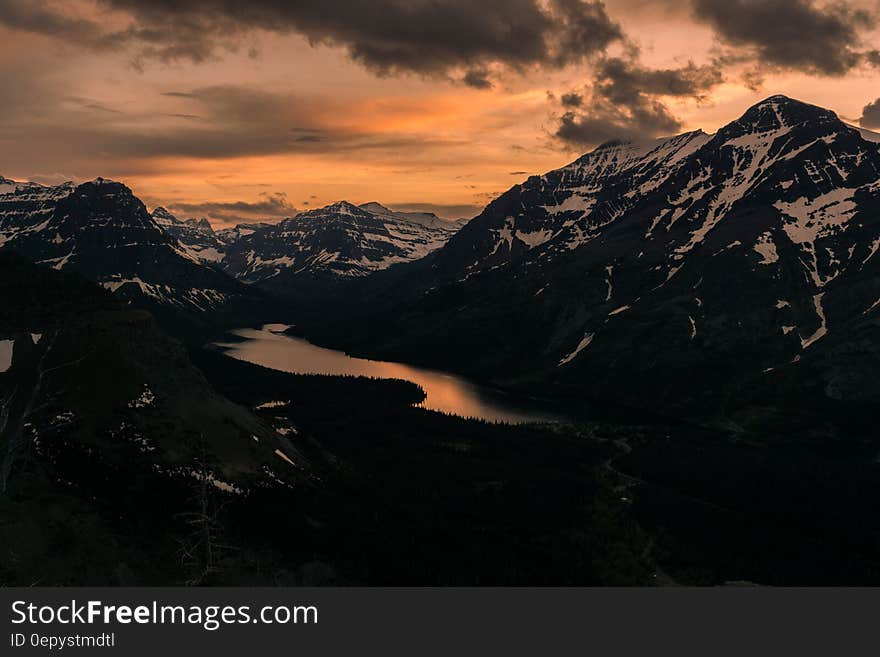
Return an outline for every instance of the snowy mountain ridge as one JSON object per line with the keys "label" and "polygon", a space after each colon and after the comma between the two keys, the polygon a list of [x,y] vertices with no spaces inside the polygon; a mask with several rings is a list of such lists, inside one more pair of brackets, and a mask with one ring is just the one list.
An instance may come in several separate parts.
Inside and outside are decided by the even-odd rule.
{"label": "snowy mountain ridge", "polygon": [[239,293],[241,288],[228,277],[206,266],[155,222],[139,199],[124,185],[115,181],[99,178],[79,185],[69,182],[54,186],[15,182],[5,179],[0,185],[0,247],[17,251],[39,264],[61,270],[76,271],[122,297],[146,299],[152,302],[198,311],[217,308]]}
{"label": "snowy mountain ridge", "polygon": [[215,232],[204,221],[188,220],[182,222],[161,207],[153,211],[154,219],[173,235],[195,256],[217,264],[225,271],[243,282],[254,283],[272,278],[280,274],[322,273],[339,277],[358,277],[401,263],[419,259],[439,249],[461,226],[461,222],[446,222],[431,213],[396,212],[374,201],[358,206],[346,201],[340,201],[324,207],[299,213],[278,223],[243,224]]}
{"label": "snowy mountain ridge", "polygon": [[[706,392],[746,378],[757,385],[778,374],[812,381],[835,399],[880,393],[869,375],[870,363],[880,364],[880,146],[832,111],[776,95],[759,103],[712,135],[699,131],[644,143],[609,142],[559,169],[526,180],[495,199],[431,258],[431,276],[407,297],[406,307],[386,308],[339,346],[389,360],[419,359],[423,364],[450,367],[495,379],[531,377],[604,395],[612,391],[641,404],[640,394],[651,395],[654,403],[700,396],[692,381],[704,380]],[[445,343],[447,335],[456,335],[456,350],[451,353]],[[444,335],[424,327],[445,326]],[[834,349],[848,355],[831,358]]]}

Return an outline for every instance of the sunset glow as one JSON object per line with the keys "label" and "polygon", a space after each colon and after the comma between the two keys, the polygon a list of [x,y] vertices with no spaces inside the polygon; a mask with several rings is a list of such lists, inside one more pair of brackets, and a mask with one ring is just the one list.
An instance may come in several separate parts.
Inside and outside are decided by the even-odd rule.
{"label": "sunset glow", "polygon": [[[761,98],[778,92],[833,109],[850,122],[880,128],[880,118],[865,110],[880,95],[877,2],[734,2],[746,20],[765,21],[784,5],[790,21],[804,22],[792,44],[762,42],[760,32],[731,24],[720,3],[617,0],[602,2],[520,0],[484,3],[388,3],[410,19],[405,32],[390,23],[359,30],[354,17],[319,21],[299,3],[254,2],[238,13],[226,2],[141,3],[122,0],[68,2],[0,1],[0,41],[6,97],[0,123],[0,174],[17,179],[50,182],[108,177],[124,181],[151,207],[165,204],[185,216],[206,216],[218,226],[245,220],[273,220],[341,199],[359,203],[376,200],[398,209],[428,209],[448,218],[471,217],[492,198],[529,175],[556,168],[611,136],[644,137],[699,128],[712,132]],[[528,12],[557,21],[541,35],[544,50],[526,50],[527,38],[513,33],[535,22]],[[456,31],[434,23],[442,19],[474,21],[463,37],[496,39],[483,49],[455,43]],[[408,53],[424,30],[423,61]],[[381,52],[374,42],[380,29],[388,31]],[[821,63],[804,43],[823,49]],[[571,36],[573,45],[562,54],[562,42]]]}

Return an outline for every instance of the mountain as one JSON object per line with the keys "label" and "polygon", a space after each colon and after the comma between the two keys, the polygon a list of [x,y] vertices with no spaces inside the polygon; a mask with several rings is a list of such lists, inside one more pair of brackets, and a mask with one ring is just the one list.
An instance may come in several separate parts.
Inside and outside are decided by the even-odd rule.
{"label": "mountain", "polygon": [[299,213],[276,224],[262,223],[244,224],[214,232],[207,219],[181,221],[162,207],[154,209],[152,217],[163,229],[178,240],[190,254],[207,262],[215,263],[233,277],[247,283],[258,283],[279,277],[268,286],[276,292],[285,292],[287,279],[299,276],[326,276],[331,279],[357,277],[401,263],[417,260],[440,248],[461,227],[462,222],[445,222],[432,213],[396,212],[375,202],[358,206],[343,201],[318,209]]}
{"label": "mountain", "polygon": [[0,248],[14,250],[36,262],[56,269],[80,273],[123,298],[199,312],[218,308],[244,293],[244,288],[226,275],[204,264],[154,221],[141,201],[124,184],[100,178],[77,186],[71,183],[48,187],[32,183],[17,183],[4,179],[0,186]]}
{"label": "mountain", "polygon": [[374,215],[388,220],[424,226],[428,228],[432,227],[442,229],[448,229],[451,225],[456,225],[460,228],[466,221],[449,222],[442,220],[434,213],[411,212],[401,212],[392,210],[377,202],[373,201],[359,205],[362,210],[368,211]]}
{"label": "mountain", "polygon": [[[0,356],[0,495],[4,499],[3,548],[0,552],[0,579],[5,583],[44,580],[48,582],[113,582],[133,571],[139,581],[183,581],[191,559],[201,560],[199,549],[190,545],[197,515],[229,505],[265,504],[265,495],[278,496],[289,506],[288,493],[309,479],[309,466],[290,439],[294,432],[218,394],[191,362],[183,345],[166,335],[147,312],[124,303],[109,292],[73,274],[34,265],[13,252],[0,252]],[[197,551],[183,559],[180,551]]]}
{"label": "mountain", "polygon": [[362,354],[449,368],[508,385],[544,385],[569,394],[590,396],[670,412],[682,408],[710,415],[737,403],[757,407],[786,395],[808,393],[825,402],[857,403],[880,400],[880,387],[874,374],[880,359],[880,146],[827,110],[776,95],[750,108],[743,116],[712,135],[698,131],[652,142],[609,142],[560,169],[531,178],[500,196],[419,267],[362,297],[372,303],[394,288],[398,304],[374,313],[361,306],[357,325],[320,326],[329,341]]}
{"label": "mountain", "polygon": [[[357,277],[401,263],[419,259],[440,248],[461,225],[443,221],[432,214],[394,212],[376,203],[358,206],[342,201],[325,207],[300,213],[273,226],[265,227],[252,227],[228,245],[223,264],[225,270],[238,279],[249,282],[260,282],[283,274],[282,279],[300,274],[323,274],[335,277]],[[272,285],[275,290],[283,290],[284,281]]]}
{"label": "mountain", "polygon": [[223,240],[217,236],[210,222],[206,218],[179,220],[164,207],[156,207],[151,214],[156,224],[185,247],[187,251],[200,260],[210,263],[216,263],[222,261],[224,255],[225,245]]}
{"label": "mountain", "polygon": [[54,187],[1,179],[0,184],[0,247],[13,250],[40,264],[80,273],[123,298],[134,301],[160,315],[163,321],[184,319],[196,331],[206,310],[220,321],[262,313],[273,306],[263,291],[246,285],[274,279],[266,287],[270,292],[288,296],[303,286],[319,296],[321,286],[418,259],[440,248],[461,225],[441,220],[433,214],[395,212],[373,202],[363,208],[344,202],[296,215],[277,224],[244,224],[215,232],[207,219],[179,219],[162,206],[150,213],[125,185],[100,178],[80,185],[65,183]]}

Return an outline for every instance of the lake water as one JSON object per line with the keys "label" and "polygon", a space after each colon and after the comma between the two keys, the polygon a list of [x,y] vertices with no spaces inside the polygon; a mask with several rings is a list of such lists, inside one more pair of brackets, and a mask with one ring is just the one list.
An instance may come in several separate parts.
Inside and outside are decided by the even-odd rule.
{"label": "lake water", "polygon": [[515,423],[560,421],[563,417],[546,409],[537,401],[515,399],[499,391],[475,384],[459,376],[404,364],[351,357],[342,352],[316,346],[304,339],[283,335],[286,325],[268,324],[259,329],[241,329],[230,332],[242,340],[231,342],[220,342],[213,344],[232,357],[273,369],[302,374],[348,375],[409,380],[421,386],[427,395],[421,406],[428,409],[487,421]]}

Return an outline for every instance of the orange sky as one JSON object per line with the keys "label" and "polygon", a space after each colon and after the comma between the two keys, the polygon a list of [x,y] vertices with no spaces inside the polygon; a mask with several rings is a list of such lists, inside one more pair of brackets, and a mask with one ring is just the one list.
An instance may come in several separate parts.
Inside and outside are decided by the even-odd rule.
{"label": "orange sky", "polygon": [[[448,218],[474,215],[489,199],[530,175],[561,166],[592,145],[567,143],[555,135],[565,109],[558,99],[576,89],[589,101],[595,65],[592,60],[549,66],[486,60],[492,88],[472,88],[459,82],[464,69],[453,64],[437,72],[377,71],[353,57],[350,49],[334,41],[314,46],[304,34],[253,29],[237,32],[237,53],[222,47],[205,61],[135,59],[130,47],[96,47],[48,28],[35,28],[16,13],[5,20],[0,0],[0,50],[7,107],[0,118],[0,175],[45,182],[106,176],[124,181],[151,207],[160,204],[191,209],[191,214],[206,214],[218,225],[239,219],[272,218],[343,199],[358,203],[375,200],[395,208],[429,208]],[[724,76],[697,94],[671,95],[653,91],[643,97],[663,104],[683,129],[715,130],[767,95],[782,93],[822,105],[857,123],[865,106],[880,97],[880,67],[861,63],[840,74],[782,65],[767,65],[753,54],[718,65]],[[599,56],[624,57],[646,70],[710,65],[723,49],[745,52],[748,47],[725,38],[678,3],[659,0],[608,0],[603,9],[625,32],[627,41],[612,44]],[[68,19],[103,17],[107,10],[102,2],[60,3],[33,2]],[[863,43],[880,43],[875,21],[857,23]],[[127,25],[129,15],[118,8],[106,16],[109,24]],[[744,72],[760,72],[761,85],[747,85]],[[852,7],[880,11],[880,3],[862,2]],[[588,104],[577,109],[578,117],[591,111]],[[799,0],[821,11],[823,4]]]}

